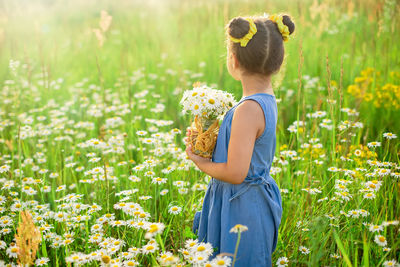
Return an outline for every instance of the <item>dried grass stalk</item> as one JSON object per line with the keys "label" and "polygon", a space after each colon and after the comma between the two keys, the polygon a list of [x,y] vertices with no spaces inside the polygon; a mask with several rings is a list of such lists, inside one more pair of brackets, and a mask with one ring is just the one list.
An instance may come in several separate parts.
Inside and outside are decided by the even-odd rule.
{"label": "dried grass stalk", "polygon": [[35,225],[32,218],[31,214],[27,211],[23,211],[19,214],[21,215],[21,219],[18,226],[17,230],[17,234],[15,236],[17,247],[19,248],[18,255],[18,264],[24,266],[28,266],[35,263],[34,262],[39,245],[41,241],[41,235],[39,229]]}

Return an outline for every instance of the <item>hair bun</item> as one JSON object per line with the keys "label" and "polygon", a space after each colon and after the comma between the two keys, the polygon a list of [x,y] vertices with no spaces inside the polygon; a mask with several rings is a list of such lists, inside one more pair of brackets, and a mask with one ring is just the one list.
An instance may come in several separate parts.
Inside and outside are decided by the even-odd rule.
{"label": "hair bun", "polygon": [[282,22],[287,26],[289,30],[289,34],[292,34],[293,33],[295,29],[295,25],[293,21],[291,20],[290,16],[286,15],[283,15],[282,18]]}
{"label": "hair bun", "polygon": [[242,17],[235,17],[237,18],[233,18],[228,25],[228,31],[229,35],[235,38],[237,38],[239,39],[243,37],[248,33],[250,29],[250,25],[248,21]]}

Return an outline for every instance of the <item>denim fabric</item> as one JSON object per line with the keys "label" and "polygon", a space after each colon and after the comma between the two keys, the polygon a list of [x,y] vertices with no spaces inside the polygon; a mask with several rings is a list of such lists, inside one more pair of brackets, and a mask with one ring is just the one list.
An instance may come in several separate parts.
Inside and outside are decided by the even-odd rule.
{"label": "denim fabric", "polygon": [[264,93],[258,93],[243,98],[227,112],[221,124],[212,158],[212,162],[226,162],[233,114],[236,107],[245,100],[253,100],[259,103],[263,110],[266,124],[263,134],[256,140],[248,173],[242,184],[235,185],[212,178],[208,186],[203,203],[202,212],[196,212],[192,231],[198,234],[198,241],[209,242],[218,250],[214,253],[213,257],[221,253],[227,253],[234,254],[238,234],[229,232],[231,228],[237,224],[247,225],[248,231],[242,232],[235,267],[247,266],[272,266],[271,257],[276,248],[279,228],[282,214],[282,202],[279,187],[269,173],[275,152],[276,140],[277,107],[275,96]]}

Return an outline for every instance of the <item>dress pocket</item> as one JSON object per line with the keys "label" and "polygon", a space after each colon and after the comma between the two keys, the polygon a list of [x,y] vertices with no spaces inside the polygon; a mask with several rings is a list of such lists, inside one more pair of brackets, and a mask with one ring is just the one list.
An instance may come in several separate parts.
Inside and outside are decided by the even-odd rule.
{"label": "dress pocket", "polygon": [[229,201],[231,201],[237,198],[241,195],[245,193],[249,188],[252,185],[250,184],[244,183],[246,184],[243,184],[239,185],[238,189],[237,190],[229,199]]}

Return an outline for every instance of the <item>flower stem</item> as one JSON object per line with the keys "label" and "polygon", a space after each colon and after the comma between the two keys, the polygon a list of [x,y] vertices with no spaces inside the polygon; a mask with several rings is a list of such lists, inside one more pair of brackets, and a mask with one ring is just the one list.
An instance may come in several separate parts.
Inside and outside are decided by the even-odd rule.
{"label": "flower stem", "polygon": [[241,234],[240,229],[238,232],[238,237],[235,248],[234,257],[232,265],[232,267],[234,267],[234,265],[235,263],[238,250],[238,247],[240,242]]}

